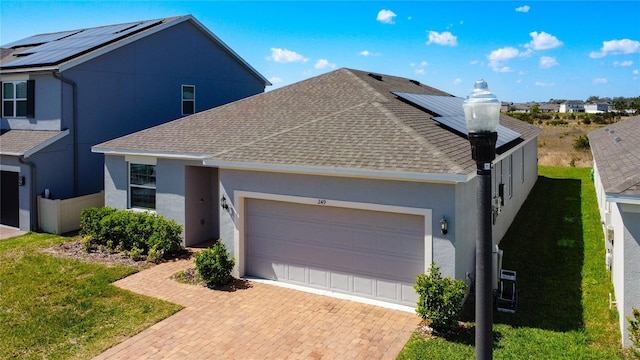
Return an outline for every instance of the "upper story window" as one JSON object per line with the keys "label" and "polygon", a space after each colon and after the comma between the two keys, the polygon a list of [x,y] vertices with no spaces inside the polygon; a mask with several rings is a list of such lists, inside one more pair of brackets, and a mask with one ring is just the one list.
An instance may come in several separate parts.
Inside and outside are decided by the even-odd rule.
{"label": "upper story window", "polygon": [[29,117],[31,118],[35,116],[34,111],[35,80],[28,80],[26,81],[11,81],[2,83],[2,117]]}
{"label": "upper story window", "polygon": [[139,164],[129,163],[129,208],[135,208],[150,209],[152,210],[156,208],[156,174],[155,165]]}
{"label": "upper story window", "polygon": [[194,114],[195,110],[195,86],[191,85],[182,85],[182,115]]}

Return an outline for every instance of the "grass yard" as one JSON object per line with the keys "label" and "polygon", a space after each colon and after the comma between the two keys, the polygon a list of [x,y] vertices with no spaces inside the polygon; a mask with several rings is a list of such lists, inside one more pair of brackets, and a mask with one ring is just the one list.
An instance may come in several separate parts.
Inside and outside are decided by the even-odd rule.
{"label": "grass yard", "polygon": [[[500,246],[504,253],[503,268],[517,270],[520,293],[519,309],[516,314],[494,313],[494,359],[621,359],[620,334],[617,324],[617,311],[609,310],[608,295],[613,290],[604,261],[605,256],[602,232],[593,183],[590,178],[590,168],[540,167],[539,179],[502,242]],[[403,359],[470,359],[474,358],[473,329],[450,339],[425,340],[417,334],[412,337],[398,358]]]}
{"label": "grass yard", "polygon": [[39,253],[38,249],[72,240],[72,238],[45,234],[30,233],[22,236],[0,241],[0,335],[0,358],[43,359],[89,359],[110,347],[180,310],[180,306],[135,294],[115,287],[111,283],[136,271],[134,268],[121,266],[110,267],[54,257]]}

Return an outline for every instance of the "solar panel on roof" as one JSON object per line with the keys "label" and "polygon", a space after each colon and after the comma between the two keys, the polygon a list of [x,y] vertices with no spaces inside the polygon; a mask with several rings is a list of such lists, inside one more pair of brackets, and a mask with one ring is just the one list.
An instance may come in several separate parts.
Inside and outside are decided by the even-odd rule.
{"label": "solar panel on roof", "polygon": [[[464,99],[459,97],[404,93],[396,92],[391,92],[395,95],[435,115],[433,119],[444,126],[468,137],[468,132],[464,115],[464,111],[462,107]],[[496,147],[498,148],[520,138],[521,134],[502,125],[499,125],[497,130],[498,136]]]}
{"label": "solar panel on roof", "polygon": [[34,35],[26,38],[9,43],[2,46],[4,48],[13,48],[18,47],[31,46],[46,43],[52,41],[58,40],[75,33],[79,32],[79,30],[74,30],[72,31],[67,31],[54,33]]}
{"label": "solar panel on roof", "polygon": [[161,22],[160,20],[153,20],[141,22],[114,25],[69,32],[64,36],[51,40],[41,45],[28,49],[22,51],[15,54],[19,58],[3,65],[3,67],[13,67],[55,64],[82,53],[105,45],[111,42],[124,37],[132,33],[143,30]]}

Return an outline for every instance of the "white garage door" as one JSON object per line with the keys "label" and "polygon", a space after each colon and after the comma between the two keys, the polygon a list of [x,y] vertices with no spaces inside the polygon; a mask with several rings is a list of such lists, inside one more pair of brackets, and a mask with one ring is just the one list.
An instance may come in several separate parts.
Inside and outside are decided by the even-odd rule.
{"label": "white garage door", "polygon": [[265,200],[247,199],[245,229],[246,268],[245,272],[249,275],[405,305],[415,306],[417,298],[414,288],[416,275],[424,271],[424,216],[382,212],[325,206],[317,206]]}

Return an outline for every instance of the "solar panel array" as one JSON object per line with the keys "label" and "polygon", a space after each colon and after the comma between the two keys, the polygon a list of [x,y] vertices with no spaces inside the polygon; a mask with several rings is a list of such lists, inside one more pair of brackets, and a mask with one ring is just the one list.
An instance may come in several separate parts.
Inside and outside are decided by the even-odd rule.
{"label": "solar panel array", "polygon": [[[464,114],[463,105],[464,99],[459,97],[416,94],[392,92],[395,95],[416,106],[433,114],[433,119],[448,128],[468,137],[468,131]],[[497,130],[498,138],[496,145],[498,148],[520,138],[521,134],[504,126],[499,125]]]}
{"label": "solar panel array", "polygon": [[145,29],[162,22],[158,20],[113,25],[87,29],[82,30],[39,35],[34,36],[5,45],[15,47],[34,45],[38,45],[31,48],[13,54],[19,58],[3,65],[2,68],[14,67],[44,65],[52,65],[97,48],[125,37],[131,34]]}

